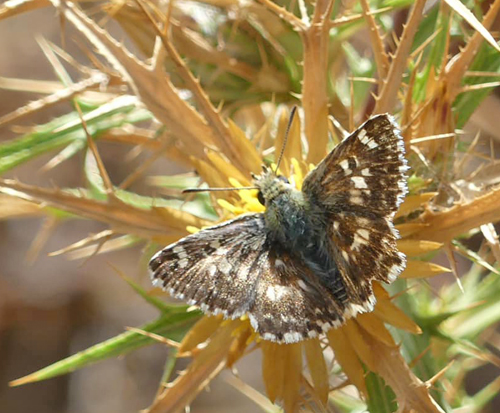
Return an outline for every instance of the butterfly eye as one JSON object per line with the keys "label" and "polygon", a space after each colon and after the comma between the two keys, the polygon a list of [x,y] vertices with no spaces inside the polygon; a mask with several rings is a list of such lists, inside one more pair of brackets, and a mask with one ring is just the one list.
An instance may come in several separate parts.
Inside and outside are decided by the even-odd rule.
{"label": "butterfly eye", "polygon": [[261,204],[265,206],[265,199],[261,191],[259,191],[257,196],[258,200]]}
{"label": "butterfly eye", "polygon": [[277,177],[279,180],[288,184],[289,184],[289,180],[285,177],[280,175],[280,176]]}

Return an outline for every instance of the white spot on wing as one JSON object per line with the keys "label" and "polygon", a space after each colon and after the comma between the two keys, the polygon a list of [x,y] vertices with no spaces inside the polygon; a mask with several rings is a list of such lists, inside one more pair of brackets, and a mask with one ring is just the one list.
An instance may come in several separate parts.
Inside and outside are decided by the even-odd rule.
{"label": "white spot on wing", "polygon": [[307,292],[311,291],[311,288],[307,286],[307,285],[303,280],[299,279],[298,282],[299,287],[303,290]]}
{"label": "white spot on wing", "polygon": [[215,249],[219,249],[221,246],[221,245],[219,240],[214,240],[212,241],[211,241],[209,245],[211,245],[209,246]]}
{"label": "white spot on wing", "polygon": [[231,265],[226,258],[223,258],[219,264],[219,269],[223,274],[228,275],[231,271],[232,267]]}
{"label": "white spot on wing", "polygon": [[370,234],[368,230],[364,229],[358,229],[357,232],[358,235],[365,240],[369,240],[369,234]]}
{"label": "white spot on wing", "polygon": [[394,281],[402,270],[402,267],[399,265],[394,264],[390,269],[387,277],[389,281],[390,282]]}
{"label": "white spot on wing", "polygon": [[185,250],[182,246],[176,246],[173,248],[173,252],[177,254],[178,258],[182,260],[182,259],[186,259],[188,256]]}
{"label": "white spot on wing", "polygon": [[323,324],[322,329],[325,332],[329,330],[332,326],[329,322],[327,322]]}
{"label": "white spot on wing", "polygon": [[277,341],[277,336],[271,333],[267,332],[263,334],[262,337],[264,340],[273,341]]}
{"label": "white spot on wing", "polygon": [[269,285],[266,291],[266,295],[269,300],[274,301],[280,300],[287,292],[289,292],[290,288],[285,286],[277,285],[273,286]]}
{"label": "white spot on wing", "polygon": [[292,319],[293,318],[286,316],[288,315],[282,314],[281,315],[281,319],[283,323],[289,323]]}
{"label": "white spot on wing", "polygon": [[300,341],[303,337],[299,332],[289,332],[285,333],[283,338],[286,343],[292,343]]}
{"label": "white spot on wing", "polygon": [[181,269],[183,269],[187,267],[189,263],[189,260],[187,258],[183,258],[177,262],[179,263],[178,264]]}
{"label": "white spot on wing", "polygon": [[347,306],[345,313],[348,317],[354,317],[359,313],[363,313],[372,311],[374,306],[375,302],[374,296],[372,296],[369,301],[365,302],[361,305],[362,304],[356,304],[352,303]]}
{"label": "white spot on wing", "polygon": [[360,189],[367,189],[368,187],[363,177],[361,177],[355,176],[357,177],[352,177],[351,180],[353,181],[355,188]]}
{"label": "white spot on wing", "polygon": [[258,331],[258,323],[254,315],[252,314],[248,314],[248,317],[250,321],[250,323],[252,327],[255,331]]}
{"label": "white spot on wing", "polygon": [[366,135],[367,135],[367,133],[365,129],[360,129],[358,133],[358,139],[362,142],[360,143],[366,144],[369,139]]}
{"label": "white spot on wing", "polygon": [[215,308],[212,312],[213,315],[217,315],[221,314],[226,318],[228,318],[228,311],[225,309]]}
{"label": "white spot on wing", "polygon": [[308,331],[308,337],[310,338],[314,338],[318,336],[318,334],[315,330],[312,330]]}
{"label": "white spot on wing", "polygon": [[361,175],[365,176],[369,177],[367,176],[372,176],[372,174],[370,172],[369,168],[365,168],[361,170]]}
{"label": "white spot on wing", "polygon": [[353,242],[351,246],[352,251],[353,250],[357,250],[362,245],[366,245],[367,243],[367,241],[363,238],[358,235],[358,233],[355,233],[354,236]]}
{"label": "white spot on wing", "polygon": [[273,286],[268,286],[266,293],[267,298],[272,301],[275,301],[276,299],[276,294]]}
{"label": "white spot on wing", "polygon": [[244,281],[248,279],[248,273],[249,267],[245,265],[241,265],[238,269],[238,270],[236,275],[238,279]]}
{"label": "white spot on wing", "polygon": [[316,323],[322,330],[324,332],[328,331],[332,326],[329,322],[324,322],[321,320],[317,320]]}
{"label": "white spot on wing", "polygon": [[363,199],[359,196],[351,196],[350,198],[350,202],[353,204],[358,205],[362,205],[363,203]]}
{"label": "white spot on wing", "polygon": [[183,252],[184,252],[184,248],[181,246],[178,245],[174,247],[173,250],[174,253],[179,254]]}
{"label": "white spot on wing", "polygon": [[389,281],[390,282],[394,281],[403,270],[404,270],[405,266],[406,257],[401,253],[399,253],[400,258],[403,260],[403,264],[399,265],[398,264],[394,264],[389,270],[388,276],[387,277]]}
{"label": "white spot on wing", "polygon": [[368,226],[370,224],[370,220],[366,218],[362,217],[358,217],[356,220],[360,226]]}
{"label": "white spot on wing", "polygon": [[339,166],[342,168],[345,174],[346,175],[350,175],[352,172],[351,168],[350,170],[349,168],[349,164],[347,159],[345,159],[340,162],[339,161]]}

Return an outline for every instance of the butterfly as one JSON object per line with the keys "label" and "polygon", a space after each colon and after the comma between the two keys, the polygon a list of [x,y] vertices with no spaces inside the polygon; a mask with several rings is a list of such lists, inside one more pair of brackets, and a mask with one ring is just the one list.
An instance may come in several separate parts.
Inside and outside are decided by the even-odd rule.
{"label": "butterfly", "polygon": [[264,166],[262,175],[254,176],[259,201],[266,207],[265,212],[240,215],[234,219],[202,230],[168,246],[154,255],[149,265],[154,285],[161,287],[175,297],[197,306],[207,314],[221,314],[229,320],[247,315],[254,330],[265,340],[281,343],[292,343],[311,338],[343,324],[355,314],[372,311],[376,301],[372,287],[372,281],[390,283],[404,270],[406,263],[404,254],[398,251],[396,242],[399,236],[393,224],[394,216],[407,192],[407,165],[403,140],[392,115],[382,114],[371,118],[336,146],[305,178],[301,190],[296,189],[287,179]]}

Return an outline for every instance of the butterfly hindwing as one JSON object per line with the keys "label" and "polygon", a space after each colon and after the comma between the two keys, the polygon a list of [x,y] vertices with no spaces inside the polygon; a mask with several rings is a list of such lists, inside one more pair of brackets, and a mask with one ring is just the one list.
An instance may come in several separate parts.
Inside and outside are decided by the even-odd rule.
{"label": "butterfly hindwing", "polygon": [[355,309],[369,310],[373,307],[371,280],[390,282],[405,268],[405,256],[397,251],[396,241],[399,236],[393,225],[392,220],[407,191],[405,173],[408,169],[404,155],[404,142],[395,123],[389,114],[372,117],[338,145],[305,179],[302,189],[305,194],[319,204],[327,216],[327,229],[331,243],[331,249]]}
{"label": "butterfly hindwing", "polygon": [[313,337],[333,327],[337,327],[344,323],[343,310],[319,280],[301,260],[280,249],[272,248],[263,253],[260,269],[260,273],[255,300],[249,311],[249,317],[253,327],[263,338],[268,340],[289,343]]}

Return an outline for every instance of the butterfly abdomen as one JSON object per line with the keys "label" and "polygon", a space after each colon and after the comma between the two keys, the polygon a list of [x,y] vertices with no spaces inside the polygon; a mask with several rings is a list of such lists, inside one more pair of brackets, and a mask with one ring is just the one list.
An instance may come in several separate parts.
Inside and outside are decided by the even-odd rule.
{"label": "butterfly abdomen", "polygon": [[267,202],[265,216],[267,235],[270,242],[275,244],[275,248],[287,251],[301,261],[332,295],[342,309],[348,298],[346,290],[331,251],[328,238],[327,224],[324,219],[325,215],[317,205],[307,199],[303,193],[293,188],[286,187],[279,184],[281,190],[275,190],[271,199]]}

